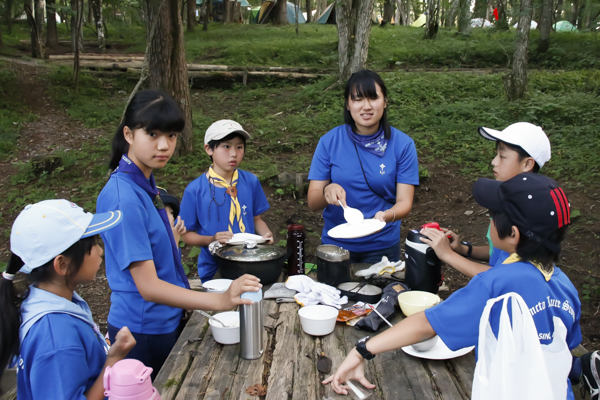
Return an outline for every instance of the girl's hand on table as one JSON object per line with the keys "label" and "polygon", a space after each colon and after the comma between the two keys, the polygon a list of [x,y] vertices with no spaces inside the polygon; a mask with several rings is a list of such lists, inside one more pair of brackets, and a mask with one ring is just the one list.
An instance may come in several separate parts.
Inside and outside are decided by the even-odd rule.
{"label": "girl's hand on table", "polygon": [[214,240],[212,241],[218,241],[222,244],[226,244],[229,240],[233,238],[233,234],[231,232],[227,231],[222,231],[224,232],[217,232],[214,236]]}
{"label": "girl's hand on table", "polygon": [[333,183],[329,183],[331,184],[326,185],[324,189],[324,197],[328,204],[333,205],[339,205],[338,200],[341,201],[344,206],[346,206],[346,193],[344,189],[339,184]]}
{"label": "girl's hand on table", "polygon": [[262,234],[262,238],[267,239],[267,244],[273,244],[274,242],[273,233],[269,231],[269,232],[263,235]]}
{"label": "girl's hand on table", "polygon": [[223,294],[231,306],[229,309],[233,308],[238,305],[243,304],[252,304],[252,301],[248,299],[240,299],[241,294],[248,292],[257,292],[262,286],[260,279],[252,275],[246,274],[233,281],[227,291]]}
{"label": "girl's hand on table", "polygon": [[443,261],[445,260],[447,256],[454,253],[453,249],[451,248],[450,241],[448,238],[446,233],[437,229],[425,228],[420,231],[421,235],[422,234],[428,237],[426,238],[419,238],[422,242],[430,245],[434,250],[439,259]]}
{"label": "girl's hand on table", "polygon": [[127,327],[122,327],[118,332],[115,338],[115,342],[111,346],[108,352],[107,356],[116,360],[119,361],[125,358],[130,351],[135,345],[136,341],[130,331]]}
{"label": "girl's hand on table", "polygon": [[348,393],[347,387],[344,383],[349,380],[356,380],[362,384],[366,389],[374,389],[375,385],[371,384],[364,376],[364,360],[354,348],[342,363],[334,374],[326,379],[321,383],[325,385],[331,383],[335,393],[347,395]]}

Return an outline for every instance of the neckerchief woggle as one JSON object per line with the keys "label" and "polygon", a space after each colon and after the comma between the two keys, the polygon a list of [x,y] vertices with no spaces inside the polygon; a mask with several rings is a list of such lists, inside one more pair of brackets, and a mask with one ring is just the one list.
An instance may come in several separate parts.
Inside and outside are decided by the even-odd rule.
{"label": "neckerchief woggle", "polygon": [[138,166],[129,159],[126,155],[122,155],[122,157],[117,168],[113,173],[120,172],[128,173],[129,175],[138,186],[148,193],[162,220],[170,240],[172,252],[176,269],[186,288],[190,289],[189,281],[184,271],[178,246],[175,241],[171,226],[165,209],[154,180],[153,173],[148,180]]}
{"label": "neckerchief woggle", "polygon": [[241,208],[237,196],[237,190],[236,186],[238,182],[239,176],[238,170],[236,169],[233,174],[231,184],[228,183],[226,179],[223,178],[216,173],[211,165],[208,172],[210,178],[219,183],[226,188],[226,193],[230,195],[231,199],[228,228],[229,232],[233,233],[233,224],[237,216],[237,219],[240,232],[245,233],[245,226],[242,220],[241,212]]}
{"label": "neckerchief woggle", "polygon": [[364,149],[368,152],[376,155],[380,157],[384,156],[388,141],[385,137],[383,127],[380,126],[377,132],[372,135],[362,135],[355,133],[350,125],[346,125],[347,134],[352,141],[359,147]]}

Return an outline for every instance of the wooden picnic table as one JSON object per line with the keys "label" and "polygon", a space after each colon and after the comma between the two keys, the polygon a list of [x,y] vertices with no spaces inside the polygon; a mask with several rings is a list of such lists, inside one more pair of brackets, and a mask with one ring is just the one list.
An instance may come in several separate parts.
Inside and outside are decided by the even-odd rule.
{"label": "wooden picnic table", "polygon": [[[326,376],[317,370],[317,359],[321,353],[330,358],[333,364],[331,374],[335,371],[360,337],[373,334],[338,322],[333,333],[323,337],[313,337],[303,332],[298,315],[299,304],[291,303],[278,304],[273,300],[262,300],[265,331],[263,339],[264,355],[258,360],[246,360],[241,358],[239,345],[222,345],[215,342],[206,318],[198,313],[194,313],[153,384],[160,392],[163,400],[212,399],[259,399],[246,393],[246,388],[260,383],[266,387],[266,395],[260,398],[277,400],[288,399],[316,400],[350,398],[335,394],[330,385],[324,386],[320,383]],[[473,352],[457,358],[443,361],[427,360],[410,356],[400,349],[379,355],[367,363],[366,377],[378,387],[369,399],[470,399],[475,360]],[[399,311],[390,322],[396,323],[403,318]]]}

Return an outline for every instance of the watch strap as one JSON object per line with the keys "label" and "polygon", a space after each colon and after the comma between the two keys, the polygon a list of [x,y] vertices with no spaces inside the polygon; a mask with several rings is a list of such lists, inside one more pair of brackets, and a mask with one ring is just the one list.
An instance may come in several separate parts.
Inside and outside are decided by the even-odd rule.
{"label": "watch strap", "polygon": [[464,255],[462,255],[466,258],[470,258],[472,254],[473,248],[472,244],[471,243],[466,241],[462,241],[461,243],[462,245],[466,245],[468,248],[467,253]]}
{"label": "watch strap", "polygon": [[370,339],[369,335],[358,340],[355,345],[358,352],[365,360],[370,360],[375,357],[375,355],[369,352],[366,347],[366,342]]}

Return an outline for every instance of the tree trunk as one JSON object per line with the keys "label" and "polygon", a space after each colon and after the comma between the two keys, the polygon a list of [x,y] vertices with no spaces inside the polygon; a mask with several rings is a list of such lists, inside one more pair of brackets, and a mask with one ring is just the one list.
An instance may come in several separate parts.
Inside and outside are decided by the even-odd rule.
{"label": "tree trunk", "polygon": [[540,53],[545,53],[549,49],[550,43],[550,35],[552,23],[553,4],[553,0],[544,0],[543,3],[540,21],[539,22],[538,27],[540,31],[540,39],[539,37],[537,52]]}
{"label": "tree trunk", "polygon": [[[230,23],[231,21],[229,17],[231,15],[230,12],[231,2],[232,4],[233,0],[224,0],[223,3],[223,23]],[[206,1],[210,1],[212,0],[208,0]]]}
{"label": "tree trunk", "polygon": [[38,34],[39,47],[41,48],[41,57],[44,58],[45,48],[44,50],[45,42],[45,20],[44,22],[45,16],[45,0],[34,0],[35,14],[35,23],[37,28]]}
{"label": "tree trunk", "polygon": [[195,11],[196,13],[196,0],[187,0],[187,31],[189,32],[193,32],[195,28],[196,24]]}
{"label": "tree trunk", "polygon": [[496,22],[496,28],[500,30],[510,30],[506,13],[505,0],[497,0],[496,7],[498,11],[498,19]]}
{"label": "tree trunk", "polygon": [[392,21],[394,8],[393,5],[392,0],[384,0],[383,17],[383,21],[390,22]]}
{"label": "tree trunk", "polygon": [[[155,32],[149,40],[148,52],[150,85],[152,89],[162,90],[172,95],[179,105],[186,120],[185,128],[181,133],[177,148],[176,155],[186,154],[193,151],[191,98],[188,83],[188,74],[185,53],[183,34],[183,25],[181,19],[181,1],[177,0],[149,0],[150,5],[149,9],[152,13],[149,19],[155,26]],[[159,13],[161,1],[166,2]]]}
{"label": "tree trunk", "polygon": [[1,47],[5,46],[3,44],[2,33],[1,28],[0,31],[0,47]]}
{"label": "tree trunk", "polygon": [[397,0],[396,8],[394,17],[395,21],[394,21],[396,26],[400,26],[401,22],[401,4],[400,0]]}
{"label": "tree trunk", "polygon": [[43,58],[43,47],[40,38],[41,32],[39,32],[38,28],[34,14],[33,7],[33,0],[24,0],[24,9],[26,14],[30,29],[30,33],[32,52],[32,57],[37,58]]}
{"label": "tree trunk", "polygon": [[[75,15],[75,19],[74,23],[76,31],[81,33],[81,38],[82,38],[83,21],[84,11],[84,0],[76,0],[77,6]],[[74,65],[73,63],[74,71],[75,93],[79,92],[78,91],[79,78],[80,66],[80,54],[82,51],[82,47],[78,46],[75,47],[74,56]],[[81,39],[81,44],[84,42]]]}
{"label": "tree trunk", "polygon": [[316,0],[316,10],[315,17],[318,21],[318,19],[325,10],[327,7],[327,0]]}
{"label": "tree trunk", "polygon": [[488,0],[475,0],[475,6],[474,4],[473,14],[472,18],[486,18],[487,11],[488,5]]}
{"label": "tree trunk", "polygon": [[576,26],[579,12],[579,0],[573,0],[571,13],[571,17],[569,21],[572,24]]}
{"label": "tree trunk", "polygon": [[280,25],[286,25],[288,24],[287,13],[287,1],[285,0],[277,0],[277,2],[275,8],[272,12],[274,12],[274,23]]}
{"label": "tree trunk", "polygon": [[306,0],[306,7],[307,15],[306,22],[309,23],[311,22],[312,18],[311,1],[312,0]]}
{"label": "tree trunk", "polygon": [[459,0],[459,9],[460,11],[458,23],[458,33],[464,35],[469,35],[471,26],[470,24],[471,16],[470,5],[471,7],[471,0]]}
{"label": "tree trunk", "polygon": [[365,68],[368,52],[369,42],[369,38],[371,30],[371,18],[373,10],[373,0],[336,0],[336,17],[339,42],[338,44],[340,81],[346,81],[353,73]]}
{"label": "tree trunk", "polygon": [[209,8],[210,0],[205,0],[202,5],[201,14],[201,15],[203,19],[203,31],[207,31],[208,30],[209,12]]}
{"label": "tree trunk", "polygon": [[439,0],[428,0],[427,8],[428,7],[426,30],[425,30],[424,39],[435,39],[439,28]]}
{"label": "tree trunk", "polygon": [[531,5],[531,0],[522,0],[521,2],[518,25],[515,44],[515,49],[512,62],[512,71],[503,77],[504,84],[509,101],[512,101],[524,98],[527,88],[528,49],[528,41],[532,14]]}
{"label": "tree trunk", "polygon": [[71,36],[72,50],[74,53],[78,51],[82,53],[83,47],[83,38],[82,40],[83,34],[82,29],[79,29],[77,22],[77,15],[79,11],[80,4],[79,0],[71,0],[71,9],[73,12],[71,15]]}
{"label": "tree trunk", "polygon": [[97,33],[98,44],[100,52],[104,54],[105,48],[105,43],[104,26],[102,10],[102,0],[90,0],[90,6],[92,9],[94,19]]}
{"label": "tree trunk", "polygon": [[47,0],[46,5],[46,21],[47,19],[46,28],[46,47],[51,48],[57,47],[58,43],[58,37],[56,19],[56,15],[54,6],[55,4],[55,0]]}
{"label": "tree trunk", "polygon": [[455,23],[457,15],[457,12],[459,8],[459,0],[452,0],[449,11],[448,12],[446,16],[445,25],[445,27],[453,27]]}
{"label": "tree trunk", "polygon": [[556,9],[555,9],[553,21],[555,22],[560,20],[562,19],[563,11],[563,0],[558,0],[556,4]]}
{"label": "tree trunk", "polygon": [[5,5],[5,19],[7,28],[7,32],[12,35],[12,6],[13,0],[6,0]]}

